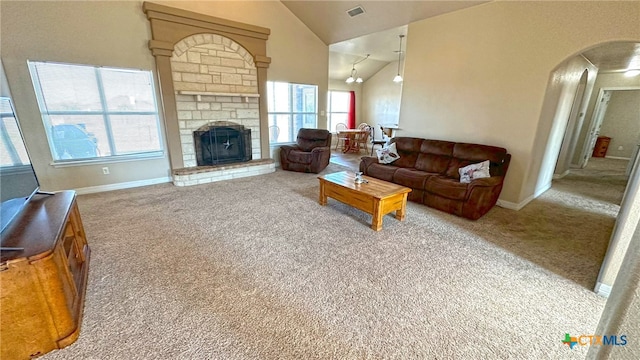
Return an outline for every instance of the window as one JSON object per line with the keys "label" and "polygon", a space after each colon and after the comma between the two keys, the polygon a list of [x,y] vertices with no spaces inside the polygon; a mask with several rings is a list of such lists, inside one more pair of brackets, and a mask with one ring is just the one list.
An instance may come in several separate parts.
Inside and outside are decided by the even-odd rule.
{"label": "window", "polygon": [[348,114],[350,106],[350,92],[338,91],[329,91],[328,108],[328,118],[329,130],[332,132],[336,132],[336,124],[341,123],[348,125]]}
{"label": "window", "polygon": [[295,142],[299,128],[317,128],[317,86],[313,85],[294,84],[278,82],[267,82],[267,93],[269,125],[270,129],[274,129],[272,143],[282,143]]}
{"label": "window", "polygon": [[18,124],[14,114],[13,108],[10,99],[6,97],[0,97],[0,168],[3,168],[3,172],[7,168],[12,168],[30,165],[30,160],[23,142]]}
{"label": "window", "polygon": [[94,159],[138,157],[161,155],[163,150],[161,140],[159,120],[151,72],[147,71],[44,62],[30,62],[29,67],[54,162]]}

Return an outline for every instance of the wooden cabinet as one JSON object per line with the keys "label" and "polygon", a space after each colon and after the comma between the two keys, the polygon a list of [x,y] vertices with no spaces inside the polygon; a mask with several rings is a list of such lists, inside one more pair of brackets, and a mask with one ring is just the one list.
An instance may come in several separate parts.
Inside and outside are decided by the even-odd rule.
{"label": "wooden cabinet", "polygon": [[21,251],[3,251],[0,256],[0,359],[28,359],[71,344],[78,338],[81,324],[87,280],[90,250],[87,243],[83,227],[73,191],[66,191],[48,195],[35,195],[20,216],[2,235],[2,246],[25,248]]}

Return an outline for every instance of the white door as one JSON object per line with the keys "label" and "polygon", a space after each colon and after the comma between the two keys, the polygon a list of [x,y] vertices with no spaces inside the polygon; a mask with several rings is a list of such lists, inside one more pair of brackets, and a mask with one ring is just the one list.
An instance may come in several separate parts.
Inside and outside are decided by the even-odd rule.
{"label": "white door", "polygon": [[588,136],[586,144],[588,145],[585,149],[583,156],[583,161],[582,168],[586,167],[587,163],[593,152],[597,138],[599,135],[602,124],[604,118],[611,98],[612,92],[611,90],[604,90],[595,108],[593,120],[590,132]]}

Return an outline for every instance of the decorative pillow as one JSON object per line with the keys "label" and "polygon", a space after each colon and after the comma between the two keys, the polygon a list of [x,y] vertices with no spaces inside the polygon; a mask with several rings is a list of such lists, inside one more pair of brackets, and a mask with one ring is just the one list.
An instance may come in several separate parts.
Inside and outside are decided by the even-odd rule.
{"label": "decorative pillow", "polygon": [[380,163],[387,164],[391,163],[396,160],[400,158],[397,152],[395,143],[390,144],[392,145],[386,146],[381,149],[376,150],[378,160]]}
{"label": "decorative pillow", "polygon": [[459,169],[460,179],[460,183],[470,183],[473,179],[486,178],[490,177],[489,166],[490,168],[490,160],[485,161],[480,163],[473,164],[463,167]]}

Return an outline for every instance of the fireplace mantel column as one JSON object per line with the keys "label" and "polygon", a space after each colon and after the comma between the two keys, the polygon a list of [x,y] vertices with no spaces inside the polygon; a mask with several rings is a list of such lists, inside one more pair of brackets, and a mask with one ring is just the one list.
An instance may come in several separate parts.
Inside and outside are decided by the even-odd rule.
{"label": "fireplace mantel column", "polygon": [[[161,99],[160,104],[163,110],[170,164],[172,169],[184,168],[182,148],[180,138],[179,124],[177,120],[177,112],[170,59],[173,53],[173,44],[166,42],[155,40],[149,40],[149,47],[155,57],[158,80],[160,87]],[[173,99],[167,102],[166,99]]]}
{"label": "fireplace mantel column", "polygon": [[[260,131],[260,145],[262,158],[270,158],[268,119],[268,102],[266,96],[260,96],[259,101]],[[271,63],[271,58],[258,55],[254,57],[254,62],[257,70],[258,88],[259,94],[267,94],[266,88],[267,78],[267,69]]]}

